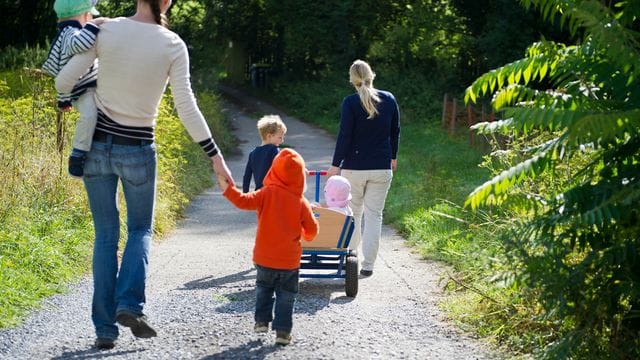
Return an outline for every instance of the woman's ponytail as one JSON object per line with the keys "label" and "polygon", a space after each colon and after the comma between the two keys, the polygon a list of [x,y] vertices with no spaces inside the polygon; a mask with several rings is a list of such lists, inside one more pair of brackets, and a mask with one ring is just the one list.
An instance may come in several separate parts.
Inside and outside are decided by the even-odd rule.
{"label": "woman's ponytail", "polygon": [[165,14],[162,13],[160,7],[160,1],[162,0],[150,0],[148,2],[151,8],[156,23],[166,28],[168,28],[169,24],[168,20]]}
{"label": "woman's ponytail", "polygon": [[350,77],[350,81],[355,87],[358,93],[362,106],[368,114],[368,120],[378,114],[376,106],[380,101],[377,91],[373,86],[373,79],[376,77],[368,63],[361,60],[355,60],[351,66],[349,71]]}

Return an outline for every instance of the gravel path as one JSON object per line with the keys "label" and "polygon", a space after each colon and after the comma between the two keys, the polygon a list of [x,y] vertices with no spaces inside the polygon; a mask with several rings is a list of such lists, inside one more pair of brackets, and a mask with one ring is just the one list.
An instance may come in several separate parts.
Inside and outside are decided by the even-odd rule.
{"label": "gravel path", "polygon": [[[490,359],[498,357],[481,343],[461,333],[444,321],[436,303],[442,295],[438,279],[443,270],[442,265],[421,260],[406,247],[403,239],[388,227],[384,227],[379,256],[374,275],[360,280],[358,296],[354,298],[345,297],[343,281],[326,279],[302,279],[294,317],[293,344],[286,347],[274,346],[274,334],[253,334],[253,317],[255,272],[252,266],[251,257],[255,227],[255,213],[237,210],[223,199],[217,187],[206,191],[193,201],[178,229],[167,238],[152,247],[145,312],[160,335],[152,339],[136,339],[124,327],[113,351],[98,351],[93,348],[94,334],[90,318],[91,278],[87,278],[72,286],[67,294],[46,299],[42,310],[35,312],[18,328],[0,331],[0,359],[94,359],[103,358],[126,359]],[[330,161],[335,138],[281,113],[288,129],[285,143],[292,146],[304,156],[308,168],[326,169]],[[240,106],[228,104],[227,108],[240,139],[242,155],[227,159],[236,181],[241,181],[246,155],[259,141],[254,118],[247,117]],[[278,112],[269,105],[251,100],[251,111],[259,110],[262,114]],[[313,183],[307,196],[312,197]]]}

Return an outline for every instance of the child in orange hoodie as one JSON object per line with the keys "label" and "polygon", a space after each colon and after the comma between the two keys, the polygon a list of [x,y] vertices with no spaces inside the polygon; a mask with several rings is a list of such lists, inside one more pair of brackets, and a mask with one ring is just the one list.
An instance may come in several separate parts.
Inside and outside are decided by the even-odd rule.
{"label": "child in orange hoodie", "polygon": [[318,234],[318,222],[314,217],[309,203],[303,196],[306,183],[305,164],[303,158],[294,150],[286,148],[278,153],[265,177],[262,188],[256,191],[244,193],[229,185],[223,177],[218,177],[218,182],[225,197],[240,209],[257,210],[258,220],[256,238],[253,254],[253,260],[257,269],[255,321],[254,332],[267,332],[270,321],[272,329],[276,331],[276,344],[286,345],[291,342],[291,336],[293,308],[298,288],[300,260],[302,252],[300,238],[310,241]]}

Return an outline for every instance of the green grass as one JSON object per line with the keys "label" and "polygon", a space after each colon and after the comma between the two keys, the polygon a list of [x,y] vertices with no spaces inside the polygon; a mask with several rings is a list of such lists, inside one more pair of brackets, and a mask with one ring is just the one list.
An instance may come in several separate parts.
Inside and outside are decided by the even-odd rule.
{"label": "green grass", "polygon": [[[83,185],[66,174],[66,159],[70,150],[69,145],[77,115],[75,111],[65,115],[60,123],[64,129],[62,151],[57,150],[56,129],[57,123],[52,79],[32,70],[15,70],[0,72],[0,143],[0,170],[4,177],[0,185],[0,328],[14,326],[45,297],[65,291],[69,282],[90,271],[90,261],[93,239],[93,227]],[[160,238],[171,231],[191,198],[212,184],[211,163],[201,149],[187,134],[173,108],[170,95],[166,95],[161,105],[156,129],[158,152],[158,188],[154,224],[155,238]],[[225,152],[231,150],[234,141],[216,95],[203,91],[199,96],[199,104],[220,147]],[[122,235],[126,231],[123,220]]]}

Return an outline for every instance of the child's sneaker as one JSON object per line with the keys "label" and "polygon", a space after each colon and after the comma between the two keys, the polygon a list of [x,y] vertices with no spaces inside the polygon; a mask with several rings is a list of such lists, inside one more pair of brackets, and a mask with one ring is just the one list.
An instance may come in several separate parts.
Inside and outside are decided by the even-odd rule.
{"label": "child's sneaker", "polygon": [[69,174],[74,177],[78,178],[82,178],[83,176],[83,170],[86,157],[85,155],[81,156],[78,156],[72,155],[69,157],[68,170]]}
{"label": "child's sneaker", "polygon": [[289,332],[281,331],[276,331],[276,338],[275,343],[281,345],[288,345],[293,341]]}
{"label": "child's sneaker", "polygon": [[256,322],[254,326],[254,332],[259,333],[264,333],[268,332],[269,328],[269,326],[268,322]]}

